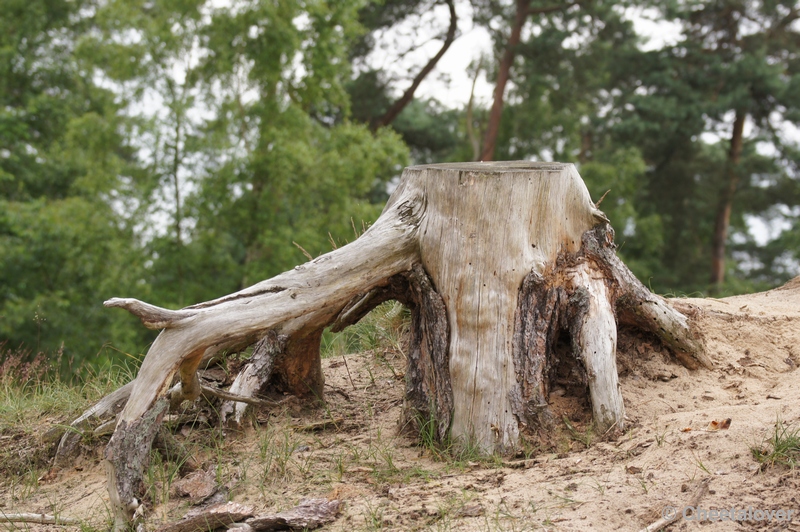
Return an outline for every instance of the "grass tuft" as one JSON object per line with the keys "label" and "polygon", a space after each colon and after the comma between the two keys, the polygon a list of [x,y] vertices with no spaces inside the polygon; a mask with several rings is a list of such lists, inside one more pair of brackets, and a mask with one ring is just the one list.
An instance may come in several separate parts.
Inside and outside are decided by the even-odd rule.
{"label": "grass tuft", "polygon": [[773,433],[761,444],[751,447],[751,452],[754,458],[762,465],[762,469],[779,465],[794,469],[800,461],[800,427],[788,425],[778,419],[775,425]]}
{"label": "grass tuft", "polygon": [[6,443],[0,447],[0,485],[7,486],[23,501],[38,490],[38,479],[49,467],[51,457],[62,433],[72,421],[91,405],[132,378],[132,370],[124,367],[115,367],[102,370],[85,371],[82,375],[71,378],[64,378],[60,371],[60,352],[49,356],[42,353],[32,356],[30,350],[9,350],[0,345],[0,437]]}

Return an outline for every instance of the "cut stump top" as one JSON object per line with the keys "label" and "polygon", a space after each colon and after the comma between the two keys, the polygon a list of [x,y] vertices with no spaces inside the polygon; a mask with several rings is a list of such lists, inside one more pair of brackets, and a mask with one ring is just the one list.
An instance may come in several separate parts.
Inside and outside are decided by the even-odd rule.
{"label": "cut stump top", "polygon": [[491,173],[516,172],[528,170],[537,171],[553,171],[560,172],[574,165],[568,163],[550,162],[522,161],[493,161],[491,162],[470,162],[442,163],[412,166],[406,169],[411,170],[435,169]]}

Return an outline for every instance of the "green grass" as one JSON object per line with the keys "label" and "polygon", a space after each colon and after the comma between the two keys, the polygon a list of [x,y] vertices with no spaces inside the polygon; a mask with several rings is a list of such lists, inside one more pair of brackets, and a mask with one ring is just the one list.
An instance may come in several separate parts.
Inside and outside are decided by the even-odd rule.
{"label": "green grass", "polygon": [[321,358],[327,358],[374,350],[389,350],[402,353],[402,340],[404,332],[408,326],[410,313],[404,306],[395,301],[388,301],[377,307],[357,323],[348,327],[340,333],[333,333],[327,330],[323,334],[321,346]]}
{"label": "green grass", "polygon": [[260,463],[259,488],[262,492],[266,492],[273,485],[292,481],[296,468],[292,467],[294,460],[293,452],[300,442],[295,440],[295,436],[290,428],[283,424],[274,423],[266,426],[260,435],[258,444]]}
{"label": "green grass", "polygon": [[[444,441],[439,441],[437,435],[437,421],[432,415],[426,419],[417,419],[416,424],[419,428],[419,444],[429,452],[434,460],[445,463],[457,469],[465,469],[476,463],[489,467],[501,467],[503,462],[503,457],[496,453],[487,454],[473,438],[452,438],[448,435]],[[433,411],[433,406],[428,410]]]}
{"label": "green grass", "polygon": [[794,469],[800,462],[800,427],[788,425],[778,419],[771,435],[765,439],[762,444],[751,447],[751,452],[754,458],[761,464],[763,468],[779,465]]}
{"label": "green grass", "polygon": [[81,369],[78,374],[65,376],[60,371],[63,355],[60,351],[52,354],[39,353],[34,356],[27,350],[7,350],[0,343],[0,430],[23,422],[30,423],[31,417],[56,416],[69,416],[75,413],[79,414],[92,403],[98,400],[134,378],[135,370],[130,366],[117,366],[94,368],[90,366]]}
{"label": "green grass", "polygon": [[[117,367],[100,370],[86,370],[80,376],[65,377],[59,371],[61,364],[58,353],[51,356],[40,353],[34,357],[27,351],[6,349],[0,352],[0,461],[0,486],[6,500],[11,502],[11,508],[24,510],[32,498],[38,497],[41,506],[42,477],[52,465],[52,457],[60,438],[71,422],[97,401],[130,380],[133,375],[129,368]],[[108,508],[98,508],[92,515],[81,516],[80,530],[91,532],[108,529],[112,515]],[[40,507],[46,512],[57,516],[62,513],[61,502],[51,494],[45,497],[49,501]],[[1,530],[37,529],[20,523],[0,525]]]}
{"label": "green grass", "polygon": [[180,478],[180,469],[183,461],[165,459],[159,451],[151,450],[149,467],[145,471],[144,480],[146,491],[146,497],[149,497],[154,506],[163,505],[165,508],[169,501],[171,488],[173,483]]}
{"label": "green grass", "polygon": [[39,379],[21,382],[9,376],[0,376],[0,430],[26,423],[30,423],[32,418],[55,417],[76,417],[92,404],[124,384],[131,377],[127,376],[104,374],[86,378],[77,383],[68,383],[57,378]]}
{"label": "green grass", "polygon": [[10,487],[24,499],[34,492],[37,484],[36,480],[50,465],[50,454],[69,424],[91,405],[132,378],[132,372],[126,368],[113,368],[103,371],[87,371],[81,376],[66,379],[58,372],[59,362],[57,354],[49,358],[42,353],[31,359],[28,352],[6,350],[0,354],[2,361],[0,368],[0,435],[6,443],[0,447],[0,483]]}
{"label": "green grass", "polygon": [[566,415],[562,415],[562,419],[565,426],[571,439],[580,443],[586,448],[590,448],[594,437],[592,426],[588,425],[584,431],[578,431]]}

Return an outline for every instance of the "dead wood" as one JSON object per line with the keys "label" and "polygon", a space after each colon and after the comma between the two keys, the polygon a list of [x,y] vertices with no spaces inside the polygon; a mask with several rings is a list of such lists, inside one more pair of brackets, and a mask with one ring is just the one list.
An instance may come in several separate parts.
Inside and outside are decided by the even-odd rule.
{"label": "dead wood", "polygon": [[81,526],[81,521],[76,519],[45,514],[27,513],[4,513],[0,512],[0,523],[28,523],[49,525],[72,526]]}
{"label": "dead wood", "polygon": [[[91,429],[93,424],[106,420],[118,414],[127,402],[133,387],[133,382],[129,382],[102,399],[70,424],[61,438],[56,453],[54,461],[54,467],[61,469],[69,466],[79,453],[80,449],[80,442],[86,431]],[[109,427],[113,432],[113,426]]]}
{"label": "dead wood", "polygon": [[665,516],[641,530],[640,532],[656,532],[663,529],[678,520],[683,518],[683,510],[688,507],[696,509],[700,501],[709,491],[710,478],[704,478],[700,483],[689,502],[683,506],[667,507],[665,508],[671,508],[671,515]]}
{"label": "dead wood", "polygon": [[[142,468],[166,406],[166,395],[176,373],[181,383],[170,392],[172,405],[198,397],[203,393],[224,394],[204,387],[196,374],[201,361],[230,348],[258,343],[249,368],[240,374],[228,394],[224,417],[238,425],[249,401],[267,386],[272,390],[318,401],[323,399],[324,382],[319,352],[320,337],[326,325],[338,330],[357,321],[382,301],[396,299],[411,309],[411,334],[406,375],[404,418],[406,425],[442,441],[472,441],[487,452],[516,450],[524,433],[545,433],[554,421],[549,408],[549,370],[562,361],[573,365],[584,382],[597,431],[604,434],[625,429],[626,423],[616,364],[617,325],[633,326],[656,334],[687,367],[712,366],[691,319],[645,288],[616,256],[613,228],[594,203],[573,165],[556,163],[505,162],[432,165],[408,168],[379,219],[357,240],[294,269],[236,293],[178,310],[166,310],[132,299],[110,299],[105,305],[123,308],[138,316],[146,326],[163,329],[145,357],[107,449],[109,484],[118,529],[126,525],[139,503]],[[554,346],[565,335],[571,344],[569,360],[559,360]]]}
{"label": "dead wood", "polygon": [[213,506],[187,516],[182,520],[167,525],[158,529],[157,532],[204,532],[230,526],[232,524],[246,519],[254,515],[253,509],[249,507],[233,502]]}
{"label": "dead wood", "polygon": [[249,519],[244,523],[256,531],[266,531],[291,529],[296,530],[308,530],[317,528],[335,520],[341,509],[341,503],[337,500],[317,499],[305,499],[297,506],[290,510],[273,515],[259,516]]}
{"label": "dead wood", "polygon": [[228,397],[219,396],[226,400],[220,408],[220,420],[221,424],[229,423],[238,428],[246,411],[247,405],[260,406],[259,403],[249,401],[245,398],[252,398],[262,390],[272,376],[274,367],[279,358],[285,354],[288,337],[279,335],[271,330],[255,344],[249,364],[245,368],[236,378],[230,388]]}

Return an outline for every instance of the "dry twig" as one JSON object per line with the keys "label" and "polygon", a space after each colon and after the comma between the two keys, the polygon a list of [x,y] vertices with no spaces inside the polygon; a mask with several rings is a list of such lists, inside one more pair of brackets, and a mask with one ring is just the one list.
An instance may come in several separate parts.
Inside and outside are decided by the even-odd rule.
{"label": "dry twig", "polygon": [[685,505],[681,507],[676,507],[672,508],[673,512],[668,517],[664,511],[665,516],[640,531],[641,532],[654,532],[662,529],[683,517],[682,507],[683,508],[691,507],[696,509],[700,501],[708,492],[711,478],[710,477],[702,480],[700,484],[689,502]]}

